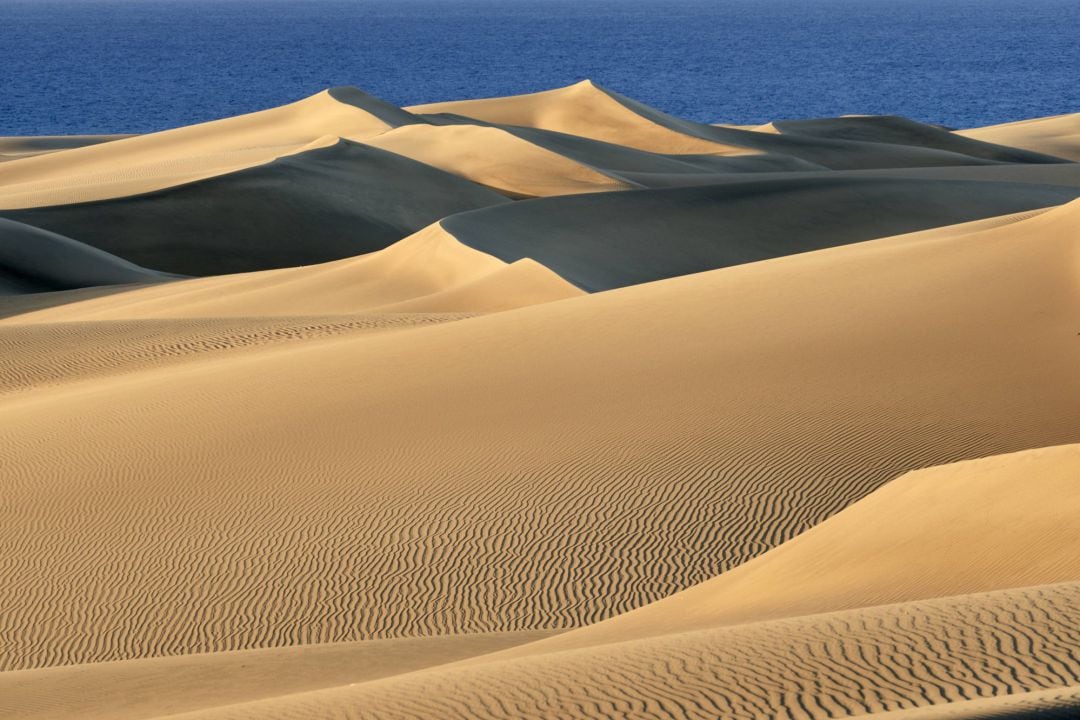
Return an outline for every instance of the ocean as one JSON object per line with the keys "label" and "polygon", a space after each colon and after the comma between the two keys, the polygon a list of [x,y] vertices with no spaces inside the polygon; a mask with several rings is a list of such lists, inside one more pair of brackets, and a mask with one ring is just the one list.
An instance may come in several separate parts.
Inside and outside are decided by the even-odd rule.
{"label": "ocean", "polygon": [[707,122],[757,123],[773,119],[830,116],[847,113],[896,114],[953,127],[967,127],[1080,110],[1080,0],[0,0],[0,135],[126,132],[145,132],[256,110],[298,99],[333,85],[352,85],[397,104],[523,93],[565,85],[586,78],[676,115]]}

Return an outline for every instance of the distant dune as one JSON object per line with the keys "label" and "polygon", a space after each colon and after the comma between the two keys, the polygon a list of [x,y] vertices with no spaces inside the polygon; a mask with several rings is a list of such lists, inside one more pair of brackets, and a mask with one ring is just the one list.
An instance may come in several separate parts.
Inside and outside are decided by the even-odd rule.
{"label": "distant dune", "polygon": [[957,134],[982,141],[1023,148],[1036,152],[1054,155],[1074,161],[1080,161],[1080,113],[1021,121],[1000,125],[957,131]]}
{"label": "distant dune", "polygon": [[533,95],[398,108],[352,88],[335,88],[279,108],[149,135],[0,138],[0,717],[110,720],[284,718],[747,718],[902,720],[1073,717],[1080,711],[1080,325],[1076,257],[1080,235],[1080,181],[1074,115],[957,132],[896,117],[846,116],[741,127],[687,122],[588,82]]}

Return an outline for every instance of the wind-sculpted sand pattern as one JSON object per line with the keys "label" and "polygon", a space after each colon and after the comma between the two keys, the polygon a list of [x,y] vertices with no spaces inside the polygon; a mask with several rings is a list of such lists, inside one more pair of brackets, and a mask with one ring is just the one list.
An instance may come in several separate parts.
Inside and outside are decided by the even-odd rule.
{"label": "wind-sculpted sand pattern", "polygon": [[1074,652],[1080,640],[1080,584],[1070,583],[879,607],[668,636],[515,660],[440,670],[186,715],[193,720],[290,719],[312,717],[373,718],[699,718],[821,720],[1033,691],[1063,689],[1080,681],[1080,660]]}
{"label": "wind-sculpted sand pattern", "polygon": [[958,133],[896,117],[855,116],[740,127],[686,122],[588,82],[531,96],[398,108],[351,88],[336,88],[281,108],[137,137],[0,138],[0,382],[0,714],[20,718],[626,717],[777,718],[1018,718],[1029,712],[1071,712],[1080,682],[1080,484],[1080,288],[1076,274],[1080,218],[1076,115]]}
{"label": "wind-sculpted sand pattern", "polygon": [[65,383],[98,379],[148,370],[274,344],[308,341],[347,334],[404,329],[465,319],[467,314],[402,313],[389,315],[316,317],[217,318],[66,322],[20,325],[0,325],[0,395]]}

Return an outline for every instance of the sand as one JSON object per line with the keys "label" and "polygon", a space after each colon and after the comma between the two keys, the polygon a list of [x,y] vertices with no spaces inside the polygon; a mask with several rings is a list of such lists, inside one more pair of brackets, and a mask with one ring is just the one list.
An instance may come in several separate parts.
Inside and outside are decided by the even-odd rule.
{"label": "sand", "polygon": [[1075,261],[1080,230],[1080,165],[1068,162],[1068,122],[1059,118],[960,134],[898,118],[860,116],[742,127],[689,123],[587,82],[537,95],[400,108],[340,87],[277,109],[144,136],[2,139],[0,181],[0,716],[36,719],[682,717],[922,720],[929,718],[1071,717],[1080,707],[1080,563],[1080,388]]}
{"label": "sand", "polygon": [[1017,147],[1080,162],[1080,113],[1069,114],[1021,121],[999,125],[956,131],[959,135],[983,141]]}

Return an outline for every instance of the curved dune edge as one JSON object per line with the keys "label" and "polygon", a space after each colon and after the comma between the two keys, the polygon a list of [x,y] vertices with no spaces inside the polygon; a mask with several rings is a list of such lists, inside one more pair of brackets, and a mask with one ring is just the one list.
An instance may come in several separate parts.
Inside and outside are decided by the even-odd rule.
{"label": "curved dune edge", "polygon": [[879,177],[838,177],[809,173],[792,177],[748,179],[710,185],[556,197],[493,206],[444,218],[442,225],[465,244],[509,262],[528,256],[585,290],[602,291],[961,222],[1053,206],[1078,198],[1080,188],[1012,183]]}
{"label": "curved dune edge", "polygon": [[182,157],[162,165],[140,166],[83,176],[74,175],[58,180],[53,179],[8,185],[0,185],[0,211],[92,202],[130,197],[212,178],[269,163],[277,159],[335,145],[341,139],[333,135],[326,135],[304,144],[252,148],[224,152],[209,156],[194,156]]}
{"label": "curved dune edge", "polygon": [[[5,666],[12,669],[174,654],[406,636],[583,626],[649,603],[731,569],[797,535],[909,469],[1077,440],[1076,284],[1072,266],[1078,203],[1019,221],[953,238],[892,238],[534,306],[405,332],[340,338],[108,379],[91,387],[52,388],[0,402],[5,495],[14,519],[0,528]],[[123,584],[101,575],[102,566],[121,568]],[[56,453],[54,439],[62,432],[68,452]],[[43,539],[30,528],[63,528]],[[312,576],[333,593],[312,592]]]}
{"label": "curved dune edge", "polygon": [[905,474],[792,540],[716,578],[658,602],[598,624],[508,652],[507,657],[585,647],[680,632],[948,596],[963,595],[1015,587],[1054,584],[1080,578],[1080,558],[1074,549],[1080,545],[1080,491],[1075,480],[1080,472],[1080,444],[1025,451],[937,467]]}
{"label": "curved dune edge", "polygon": [[430,125],[410,125],[387,131],[363,142],[429,164],[509,195],[520,197],[535,197],[626,189],[630,186],[579,163],[526,141],[498,128],[467,125],[434,126]]}
{"label": "curved dune edge", "polygon": [[194,279],[141,288],[7,318],[0,325],[83,321],[215,317],[265,317],[343,315],[365,312],[397,313],[491,312],[585,294],[535,262],[509,264],[462,244],[436,223],[383,250],[352,258],[309,266]]}
{"label": "curved dune edge", "polygon": [[[636,717],[702,717],[755,718],[786,711],[790,717],[829,718],[928,703],[960,703],[963,712],[998,707],[998,697],[969,705],[970,696],[1004,695],[1075,683],[1080,677],[1080,660],[1073,654],[1080,617],[1080,584],[1054,581],[1080,576],[1074,550],[1080,530],[1074,527],[1080,496],[1074,481],[1080,466],[1080,445],[1038,449],[908,473],[790,542],[706,584],[601,624],[512,649],[401,678],[195,714],[191,718],[316,717],[330,712],[369,717],[617,717],[631,707]],[[723,619],[700,605],[720,606],[726,600],[759,610],[754,615]],[[845,603],[805,600],[821,588],[850,591]],[[786,590],[800,603],[769,613]],[[904,596],[904,584],[918,589],[903,603],[880,601]],[[930,717],[951,717],[947,708],[932,708]],[[1005,696],[1000,702],[1014,708],[1018,698]],[[953,592],[983,586],[984,592]],[[1062,704],[1057,687],[1052,704]]]}
{"label": "curved dune edge", "polygon": [[68,717],[84,720],[136,720],[324,688],[374,680],[493,651],[550,634],[545,631],[523,632],[309,645],[285,648],[190,655],[0,673],[0,715],[28,720]]}
{"label": "curved dune edge", "polygon": [[81,288],[140,283],[157,283],[179,277],[141,267],[116,256],[55,233],[0,217],[0,296]]}
{"label": "curved dune edge", "polygon": [[[1080,663],[1073,652],[1080,613],[1080,582],[1043,585],[804,614],[717,628],[667,626],[645,638],[629,633],[576,647],[559,647],[542,654],[485,653],[491,643],[517,644],[528,635],[421,639],[182,657],[0,674],[6,704],[30,718],[65,709],[86,717],[122,719],[146,716],[153,707],[206,707],[182,718],[410,717],[621,717],[631,707],[635,716],[755,718],[785,710],[793,717],[836,718],[927,704],[960,704],[927,708],[926,717],[992,717],[981,712],[1037,707],[1074,707],[1067,686],[1080,678]],[[895,581],[925,580],[927,567],[911,564],[909,554],[924,551],[910,541],[961,549],[961,556],[944,556],[938,564],[970,572],[972,551],[956,524],[981,519],[984,537],[1000,538],[1015,565],[1032,557],[1069,556],[1075,538],[1048,533],[1032,508],[1072,518],[1077,495],[1071,481],[1080,462],[1080,445],[1035,450],[925,470],[903,476],[835,517],[745,567],[764,564],[788,548],[797,548],[792,564],[821,551],[809,538],[828,535],[833,543],[857,548],[878,526],[886,533],[869,551]],[[152,702],[115,694],[127,684],[144,689],[149,682],[164,685]],[[982,551],[991,562],[986,582],[1010,582],[1001,574],[999,546]],[[687,610],[674,597],[644,609],[661,609],[676,617]],[[588,628],[522,647],[535,648],[591,632]],[[970,505],[1011,486],[1013,491],[988,502],[995,510]],[[109,682],[114,693],[85,696],[96,682]],[[834,555],[816,558],[818,569],[846,561]],[[268,678],[287,671],[292,686],[270,684]],[[916,508],[929,509],[931,515],[906,526]],[[790,588],[806,588],[805,579],[789,576]],[[865,536],[851,538],[847,533],[861,522]],[[471,650],[480,655],[472,661],[453,663]],[[1015,695],[1049,687],[1030,698]],[[714,580],[698,589],[716,590]],[[349,669],[331,664],[347,660]]]}
{"label": "curved dune edge", "polygon": [[[390,129],[392,125],[358,105],[335,98],[334,91],[324,91],[298,102],[254,113],[7,162],[0,169],[0,208],[11,209],[67,202],[80,202],[132,195],[258,165],[309,147],[320,147],[340,137],[359,141]],[[364,96],[375,110],[384,103]]]}
{"label": "curved dune edge", "polygon": [[32,208],[0,213],[12,219],[63,234],[147,267],[194,276],[204,276],[285,268],[326,262],[381,250],[451,214],[512,202],[505,196],[460,177],[403,156],[349,140],[335,140],[332,144],[284,157],[257,166],[147,194],[92,203]]}
{"label": "curved dune edge", "polygon": [[953,702],[963,705],[974,698],[1005,699],[1016,694],[1047,690],[1057,704],[1068,703],[1080,672],[1080,665],[1074,653],[1076,621],[1080,619],[1080,583],[1067,583],[913,602],[671,635],[486,664],[437,668],[373,681],[180,714],[175,720],[231,720],[335,717],[348,718],[677,718],[751,720],[767,717],[825,720],[931,705],[936,717]]}
{"label": "curved dune edge", "polygon": [[1031,150],[1080,162],[1080,113],[1032,119],[1003,124],[955,131],[959,135],[983,141]]}
{"label": "curved dune edge", "polygon": [[672,154],[702,153],[722,155],[738,155],[755,154],[755,150],[710,141],[682,134],[661,126],[625,107],[588,79],[570,86],[531,94],[485,99],[433,103],[408,107],[408,111],[419,114],[451,113],[489,122],[532,127],[566,133],[659,153]]}

